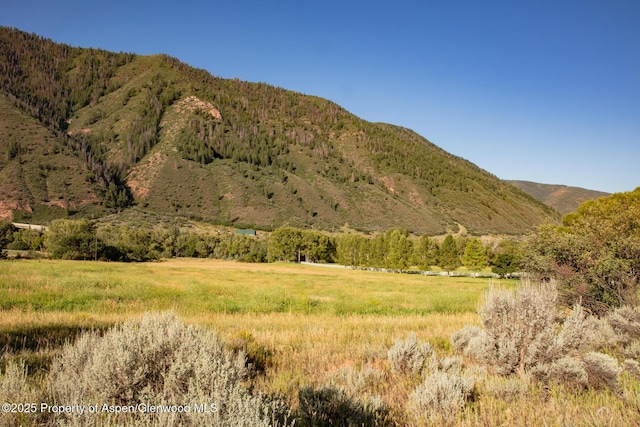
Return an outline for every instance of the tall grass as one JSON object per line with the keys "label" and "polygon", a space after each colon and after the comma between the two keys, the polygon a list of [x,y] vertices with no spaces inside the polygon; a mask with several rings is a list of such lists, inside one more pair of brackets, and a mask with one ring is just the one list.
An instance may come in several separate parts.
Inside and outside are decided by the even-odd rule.
{"label": "tall grass", "polygon": [[149,264],[124,264],[116,263],[100,264],[88,262],[39,260],[4,263],[0,275],[0,308],[50,312],[125,313],[170,309],[185,315],[206,312],[239,313],[273,313],[350,315],[354,314],[395,315],[464,312],[475,312],[479,295],[490,285],[486,279],[434,277],[424,276],[322,269],[306,266],[282,264],[240,264],[209,260],[171,260],[166,262]]}
{"label": "tall grass", "polygon": [[[308,411],[324,404],[336,411],[358,409],[361,420],[372,420],[375,413],[400,425],[416,426],[434,422],[428,417],[414,417],[409,407],[410,395],[425,382],[423,374],[394,374],[387,356],[394,343],[415,333],[417,341],[429,344],[441,363],[455,352],[448,336],[467,325],[481,325],[477,307],[490,284],[483,279],[414,276],[328,269],[290,264],[251,265],[207,260],[173,260],[161,263],[133,265],[54,261],[2,262],[0,272],[0,334],[3,365],[25,359],[34,384],[45,373],[65,342],[72,341],[85,330],[103,331],[148,311],[173,310],[181,321],[213,330],[231,347],[245,350],[250,360],[259,360],[263,369],[251,379],[254,390],[283,396],[293,408]],[[580,390],[556,384],[541,384],[510,377],[504,378],[480,369],[466,356],[459,360],[465,373],[476,378],[475,398],[446,422],[455,425],[640,425],[640,382],[628,372],[621,373],[617,392],[606,389]],[[297,425],[316,420],[306,411]],[[60,296],[76,304],[62,304],[55,299]],[[334,395],[335,402],[322,401]]]}

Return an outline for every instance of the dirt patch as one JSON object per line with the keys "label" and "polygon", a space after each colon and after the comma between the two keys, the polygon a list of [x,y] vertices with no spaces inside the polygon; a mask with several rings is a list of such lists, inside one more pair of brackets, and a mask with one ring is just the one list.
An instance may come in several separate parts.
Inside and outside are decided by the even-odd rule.
{"label": "dirt patch", "polygon": [[127,179],[127,183],[136,198],[145,198],[149,193],[151,184],[157,175],[162,166],[168,158],[160,152],[156,152],[148,157],[148,159],[144,164],[140,164],[133,168]]}
{"label": "dirt patch", "polygon": [[379,179],[383,184],[387,190],[391,193],[395,195],[397,194],[395,181],[390,177],[384,176],[379,178]]}
{"label": "dirt patch", "polygon": [[80,134],[86,134],[90,132],[91,132],[91,128],[83,128],[75,130],[71,131],[69,131],[66,133],[70,136],[72,136]]}
{"label": "dirt patch", "polygon": [[2,200],[0,203],[0,220],[4,221],[13,219],[13,212],[16,210],[23,210],[29,212],[33,212],[30,206],[25,204],[21,204],[17,201],[13,200]]}
{"label": "dirt patch", "polygon": [[176,111],[181,112],[185,110],[191,111],[195,111],[199,110],[207,113],[217,120],[223,120],[220,111],[215,108],[213,104],[201,100],[195,96],[190,96],[178,102],[174,106]]}

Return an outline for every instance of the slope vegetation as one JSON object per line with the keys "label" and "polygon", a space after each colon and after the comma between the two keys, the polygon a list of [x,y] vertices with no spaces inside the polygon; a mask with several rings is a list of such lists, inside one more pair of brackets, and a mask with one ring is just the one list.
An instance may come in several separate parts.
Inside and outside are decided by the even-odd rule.
{"label": "slope vegetation", "polygon": [[[392,125],[365,122],[330,101],[262,84],[219,78],[167,56],[141,56],[70,47],[12,29],[0,28],[0,83],[3,129],[15,128],[0,135],[0,181],[5,215],[33,217],[43,210],[49,215],[96,215],[123,210],[135,205],[140,209],[230,225],[269,228],[285,225],[331,230],[344,227],[370,232],[401,226],[415,232],[437,234],[463,226],[472,233],[521,233],[540,223],[559,220],[557,213],[528,195],[465,160],[447,153],[413,131]],[[37,188],[24,176],[46,170]],[[43,163],[44,152],[57,157]],[[64,209],[52,212],[51,204]]]}
{"label": "slope vegetation", "polygon": [[506,182],[518,188],[540,201],[564,214],[577,211],[579,205],[586,201],[591,200],[610,195],[609,193],[564,185],[559,185],[543,184],[527,181],[519,181],[513,180]]}

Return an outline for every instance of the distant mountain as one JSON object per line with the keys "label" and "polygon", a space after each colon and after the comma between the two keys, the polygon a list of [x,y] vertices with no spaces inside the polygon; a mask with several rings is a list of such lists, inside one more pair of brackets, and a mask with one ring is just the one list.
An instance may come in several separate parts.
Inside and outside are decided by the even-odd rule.
{"label": "distant mountain", "polygon": [[610,195],[610,193],[563,185],[558,185],[542,184],[528,181],[508,180],[506,182],[518,188],[540,201],[564,214],[577,211],[578,206],[585,201],[591,200]]}
{"label": "distant mountain", "polygon": [[0,217],[43,221],[67,215],[95,217],[136,207],[137,209],[230,225],[269,228],[285,225],[332,230],[343,227],[370,232],[401,226],[413,232],[438,234],[464,227],[471,233],[522,233],[543,222],[559,221],[559,214],[532,197],[465,160],[448,153],[412,131],[392,125],[364,121],[329,101],[262,84],[219,78],[164,55],[143,56],[71,47],[13,29],[0,28]]}

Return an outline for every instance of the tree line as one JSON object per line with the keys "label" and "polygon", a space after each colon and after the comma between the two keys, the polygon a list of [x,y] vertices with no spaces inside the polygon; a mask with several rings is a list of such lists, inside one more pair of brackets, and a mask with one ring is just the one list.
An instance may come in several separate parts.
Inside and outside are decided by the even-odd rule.
{"label": "tree line", "polygon": [[[175,257],[192,257],[228,259],[250,262],[299,262],[336,263],[349,266],[382,268],[403,270],[414,266],[426,270],[436,266],[446,271],[452,271],[462,266],[474,271],[480,271],[488,267],[502,275],[517,271],[517,246],[503,244],[495,248],[484,246],[478,238],[455,237],[448,235],[440,245],[435,239],[423,235],[418,237],[412,236],[404,229],[393,229],[372,237],[350,234],[332,235],[318,231],[287,227],[278,228],[266,236],[259,237],[235,234],[230,232],[205,235],[173,228],[157,230],[149,230],[121,225],[98,224],[94,221],[61,219],[52,221],[47,232],[41,233],[31,230],[17,230],[7,221],[0,226],[0,245],[9,249],[44,251],[53,258],[62,259],[124,261],[140,262]],[[503,256],[509,256],[513,262],[505,266]]]}

